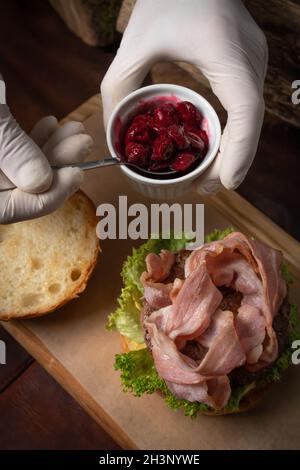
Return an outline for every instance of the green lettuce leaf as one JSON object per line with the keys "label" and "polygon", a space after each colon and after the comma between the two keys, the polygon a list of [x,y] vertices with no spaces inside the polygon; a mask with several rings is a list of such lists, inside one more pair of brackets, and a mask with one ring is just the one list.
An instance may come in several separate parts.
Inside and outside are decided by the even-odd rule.
{"label": "green lettuce leaf", "polygon": [[205,411],[209,409],[209,406],[196,402],[190,402],[186,400],[179,400],[170,392],[164,380],[159,377],[157,372],[151,355],[147,349],[143,349],[135,351],[131,351],[127,353],[116,355],[115,364],[115,369],[121,371],[121,376],[120,376],[124,391],[133,393],[135,396],[139,397],[145,394],[152,394],[159,391],[163,396],[167,405],[171,408],[175,410],[182,408],[187,416],[195,417],[199,411]]}
{"label": "green lettuce leaf", "polygon": [[121,379],[124,391],[128,392],[132,392],[135,396],[139,397],[146,393],[147,394],[151,394],[159,390],[163,390],[165,386],[164,381],[158,375],[151,355],[147,349],[139,349],[141,350],[131,351],[127,353],[117,354],[115,358],[115,369],[121,371]]}
{"label": "green lettuce leaf", "polygon": [[236,230],[232,227],[229,227],[223,230],[218,229],[214,229],[214,231],[209,234],[205,236],[205,241],[206,243],[210,243],[214,241],[221,240],[223,239],[231,233],[235,231]]}
{"label": "green lettuce leaf", "polygon": [[293,283],[293,276],[289,269],[288,264],[284,261],[282,261],[281,266],[281,273],[288,286],[289,285]]}
{"label": "green lettuce leaf", "polygon": [[138,343],[143,343],[144,341],[143,334],[140,322],[141,303],[140,299],[142,295],[140,291],[133,283],[123,288],[119,297],[118,300],[119,307],[112,313],[108,317],[106,328],[111,331],[116,330],[120,332],[123,335]]}

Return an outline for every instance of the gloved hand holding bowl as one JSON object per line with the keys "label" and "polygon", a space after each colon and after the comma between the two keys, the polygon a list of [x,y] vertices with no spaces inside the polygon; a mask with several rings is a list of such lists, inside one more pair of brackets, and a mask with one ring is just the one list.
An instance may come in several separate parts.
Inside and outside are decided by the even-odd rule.
{"label": "gloved hand holding bowl", "polygon": [[209,81],[212,90],[228,113],[227,123],[223,132],[219,152],[216,159],[196,181],[198,191],[207,195],[215,193],[223,186],[229,189],[236,189],[246,176],[256,152],[264,115],[263,88],[268,58],[268,51],[265,36],[240,0],[179,0],[175,2],[171,0],[138,0],[130,19],[117,54],[102,82],[101,89],[104,108],[104,117],[106,125],[117,104],[133,91],[140,87],[150,69],[155,63],[163,61],[181,61],[194,64]]}

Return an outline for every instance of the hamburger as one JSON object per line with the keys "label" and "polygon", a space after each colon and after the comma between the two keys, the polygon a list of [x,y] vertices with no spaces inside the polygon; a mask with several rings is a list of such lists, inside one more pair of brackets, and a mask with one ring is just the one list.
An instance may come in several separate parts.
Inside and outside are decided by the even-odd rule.
{"label": "hamburger", "polygon": [[250,239],[230,228],[223,231],[217,230],[207,236],[204,245],[193,249],[186,249],[187,238],[152,239],[133,251],[124,264],[122,271],[124,287],[121,292],[116,311],[109,315],[107,326],[109,330],[116,329],[121,333],[123,353],[116,355],[115,368],[120,371],[123,388],[137,396],[158,392],[165,400],[168,406],[174,409],[182,408],[187,416],[195,417],[199,414],[217,415],[240,412],[253,408],[273,383],[281,379],[283,372],[291,365],[292,342],[299,337],[297,330],[297,307],[288,301],[288,288],[292,280],[287,266],[280,252],[257,240]]}

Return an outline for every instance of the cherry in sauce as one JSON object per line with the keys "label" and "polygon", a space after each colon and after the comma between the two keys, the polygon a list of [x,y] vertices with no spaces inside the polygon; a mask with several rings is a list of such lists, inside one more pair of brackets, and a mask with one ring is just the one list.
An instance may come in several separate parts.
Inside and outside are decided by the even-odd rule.
{"label": "cherry in sauce", "polygon": [[203,160],[207,152],[209,144],[208,135],[202,127],[203,118],[200,112],[191,102],[185,101],[170,102],[158,99],[158,100],[144,103],[130,120],[124,130],[121,148],[124,161],[138,165],[141,169],[145,169],[159,173],[168,170],[174,170],[180,173],[189,171]]}

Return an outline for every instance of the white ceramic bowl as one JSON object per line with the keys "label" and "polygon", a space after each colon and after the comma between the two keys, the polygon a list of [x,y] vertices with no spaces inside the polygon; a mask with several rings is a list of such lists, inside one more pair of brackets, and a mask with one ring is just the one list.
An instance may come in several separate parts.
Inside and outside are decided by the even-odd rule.
{"label": "white ceramic bowl", "polygon": [[155,179],[140,175],[126,166],[121,167],[123,172],[129,179],[134,188],[147,197],[158,199],[174,199],[189,189],[193,181],[207,169],[214,159],[218,151],[220,142],[221,132],[220,122],[216,113],[208,101],[196,92],[188,88],[181,86],[169,84],[156,84],[141,88],[131,93],[122,100],[114,110],[110,117],[107,128],[107,144],[112,157],[119,159],[121,158],[120,152],[118,146],[120,139],[120,134],[124,126],[135,113],[141,104],[148,100],[152,100],[159,97],[170,97],[170,99],[181,101],[190,101],[197,107],[203,116],[203,127],[207,131],[209,139],[209,149],[203,161],[192,171],[182,176],[171,179]]}

